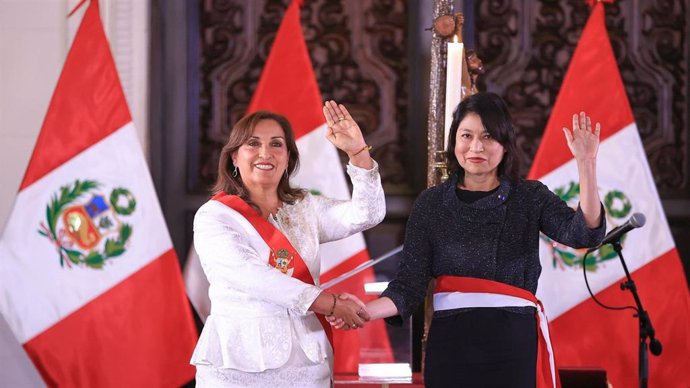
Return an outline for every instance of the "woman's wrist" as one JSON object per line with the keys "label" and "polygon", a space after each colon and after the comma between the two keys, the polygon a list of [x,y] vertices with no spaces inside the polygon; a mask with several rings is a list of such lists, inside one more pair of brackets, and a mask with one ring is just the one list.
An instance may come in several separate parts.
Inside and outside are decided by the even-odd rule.
{"label": "woman's wrist", "polygon": [[369,145],[365,144],[363,146],[358,148],[353,152],[348,154],[351,164],[358,167],[363,168],[368,170],[372,168],[374,164],[369,152],[373,147]]}
{"label": "woman's wrist", "polygon": [[578,168],[596,168],[597,157],[592,157],[594,158],[589,158],[575,159],[577,164]]}
{"label": "woman's wrist", "polygon": [[323,291],[317,297],[309,308],[308,310],[319,314],[326,315],[332,315],[335,311],[337,304],[338,295],[336,294]]}
{"label": "woman's wrist", "polygon": [[370,320],[372,320],[391,317],[399,314],[397,308],[393,302],[389,297],[381,297],[366,304],[366,309],[370,316]]}
{"label": "woman's wrist", "polygon": [[365,144],[363,146],[359,147],[352,152],[348,153],[348,156],[351,158],[360,154],[365,151],[371,151],[372,148],[373,150],[373,146]]}
{"label": "woman's wrist", "polygon": [[331,307],[330,311],[327,315],[331,316],[334,314],[337,302],[338,296],[335,294],[329,294],[331,295],[333,299],[333,303]]}

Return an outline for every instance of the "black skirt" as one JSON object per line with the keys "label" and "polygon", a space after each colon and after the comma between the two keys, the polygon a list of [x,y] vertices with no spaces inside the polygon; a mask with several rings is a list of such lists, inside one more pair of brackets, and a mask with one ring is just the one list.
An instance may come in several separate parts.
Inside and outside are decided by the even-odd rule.
{"label": "black skirt", "polygon": [[537,324],[534,314],[522,314],[496,308],[479,308],[440,318],[434,317],[431,324],[427,341],[424,371],[425,386],[433,388],[449,387],[486,388],[535,388],[536,382]]}

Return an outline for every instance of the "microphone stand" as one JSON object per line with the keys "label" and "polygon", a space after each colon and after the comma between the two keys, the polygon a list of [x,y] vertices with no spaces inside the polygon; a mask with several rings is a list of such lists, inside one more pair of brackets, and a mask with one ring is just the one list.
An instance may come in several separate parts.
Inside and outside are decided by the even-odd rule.
{"label": "microphone stand", "polygon": [[653,355],[657,356],[661,354],[662,350],[662,345],[660,341],[655,338],[655,332],[650,317],[643,307],[634,282],[630,274],[623,256],[619,238],[611,243],[615,251],[618,255],[622,264],[627,280],[620,285],[622,290],[629,290],[632,294],[636,304],[637,310],[637,314],[633,317],[637,317],[639,322],[639,356],[638,360],[639,364],[639,388],[648,388],[648,356],[647,352],[648,348],[647,341],[649,337],[649,349]]}

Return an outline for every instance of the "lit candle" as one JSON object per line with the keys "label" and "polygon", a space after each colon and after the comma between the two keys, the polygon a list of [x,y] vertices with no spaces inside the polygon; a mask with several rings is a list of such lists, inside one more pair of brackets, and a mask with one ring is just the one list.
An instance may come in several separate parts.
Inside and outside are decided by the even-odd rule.
{"label": "lit candle", "polygon": [[447,43],[446,91],[445,102],[444,151],[447,149],[448,139],[450,132],[450,128],[453,118],[453,112],[461,100],[461,94],[462,86],[461,81],[464,52],[463,43],[458,42],[457,35],[455,35],[452,42]]}

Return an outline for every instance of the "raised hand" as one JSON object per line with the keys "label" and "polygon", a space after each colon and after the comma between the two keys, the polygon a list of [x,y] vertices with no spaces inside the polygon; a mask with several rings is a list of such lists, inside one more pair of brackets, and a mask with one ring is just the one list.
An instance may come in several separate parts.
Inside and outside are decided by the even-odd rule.
{"label": "raised hand", "polygon": [[331,100],[324,103],[323,112],[328,126],[327,139],[338,148],[346,153],[351,157],[366,148],[367,146],[360,128],[346,109],[344,105],[335,103],[335,101]]}
{"label": "raised hand", "polygon": [[573,128],[572,132],[567,128],[563,128],[564,133],[569,147],[575,159],[578,171],[580,187],[580,207],[582,210],[586,224],[590,228],[595,228],[600,225],[602,216],[600,199],[598,191],[596,169],[596,160],[600,139],[600,124],[596,123],[594,131],[592,129],[591,118],[586,116],[585,112],[580,112],[579,119],[577,114],[573,114]]}
{"label": "raised hand", "polygon": [[581,111],[578,118],[578,114],[574,114],[572,119],[573,125],[572,133],[568,128],[564,127],[563,129],[568,146],[575,159],[579,161],[592,160],[596,159],[599,145],[600,125],[597,121],[593,132],[592,127],[591,118],[585,114],[586,113]]}

